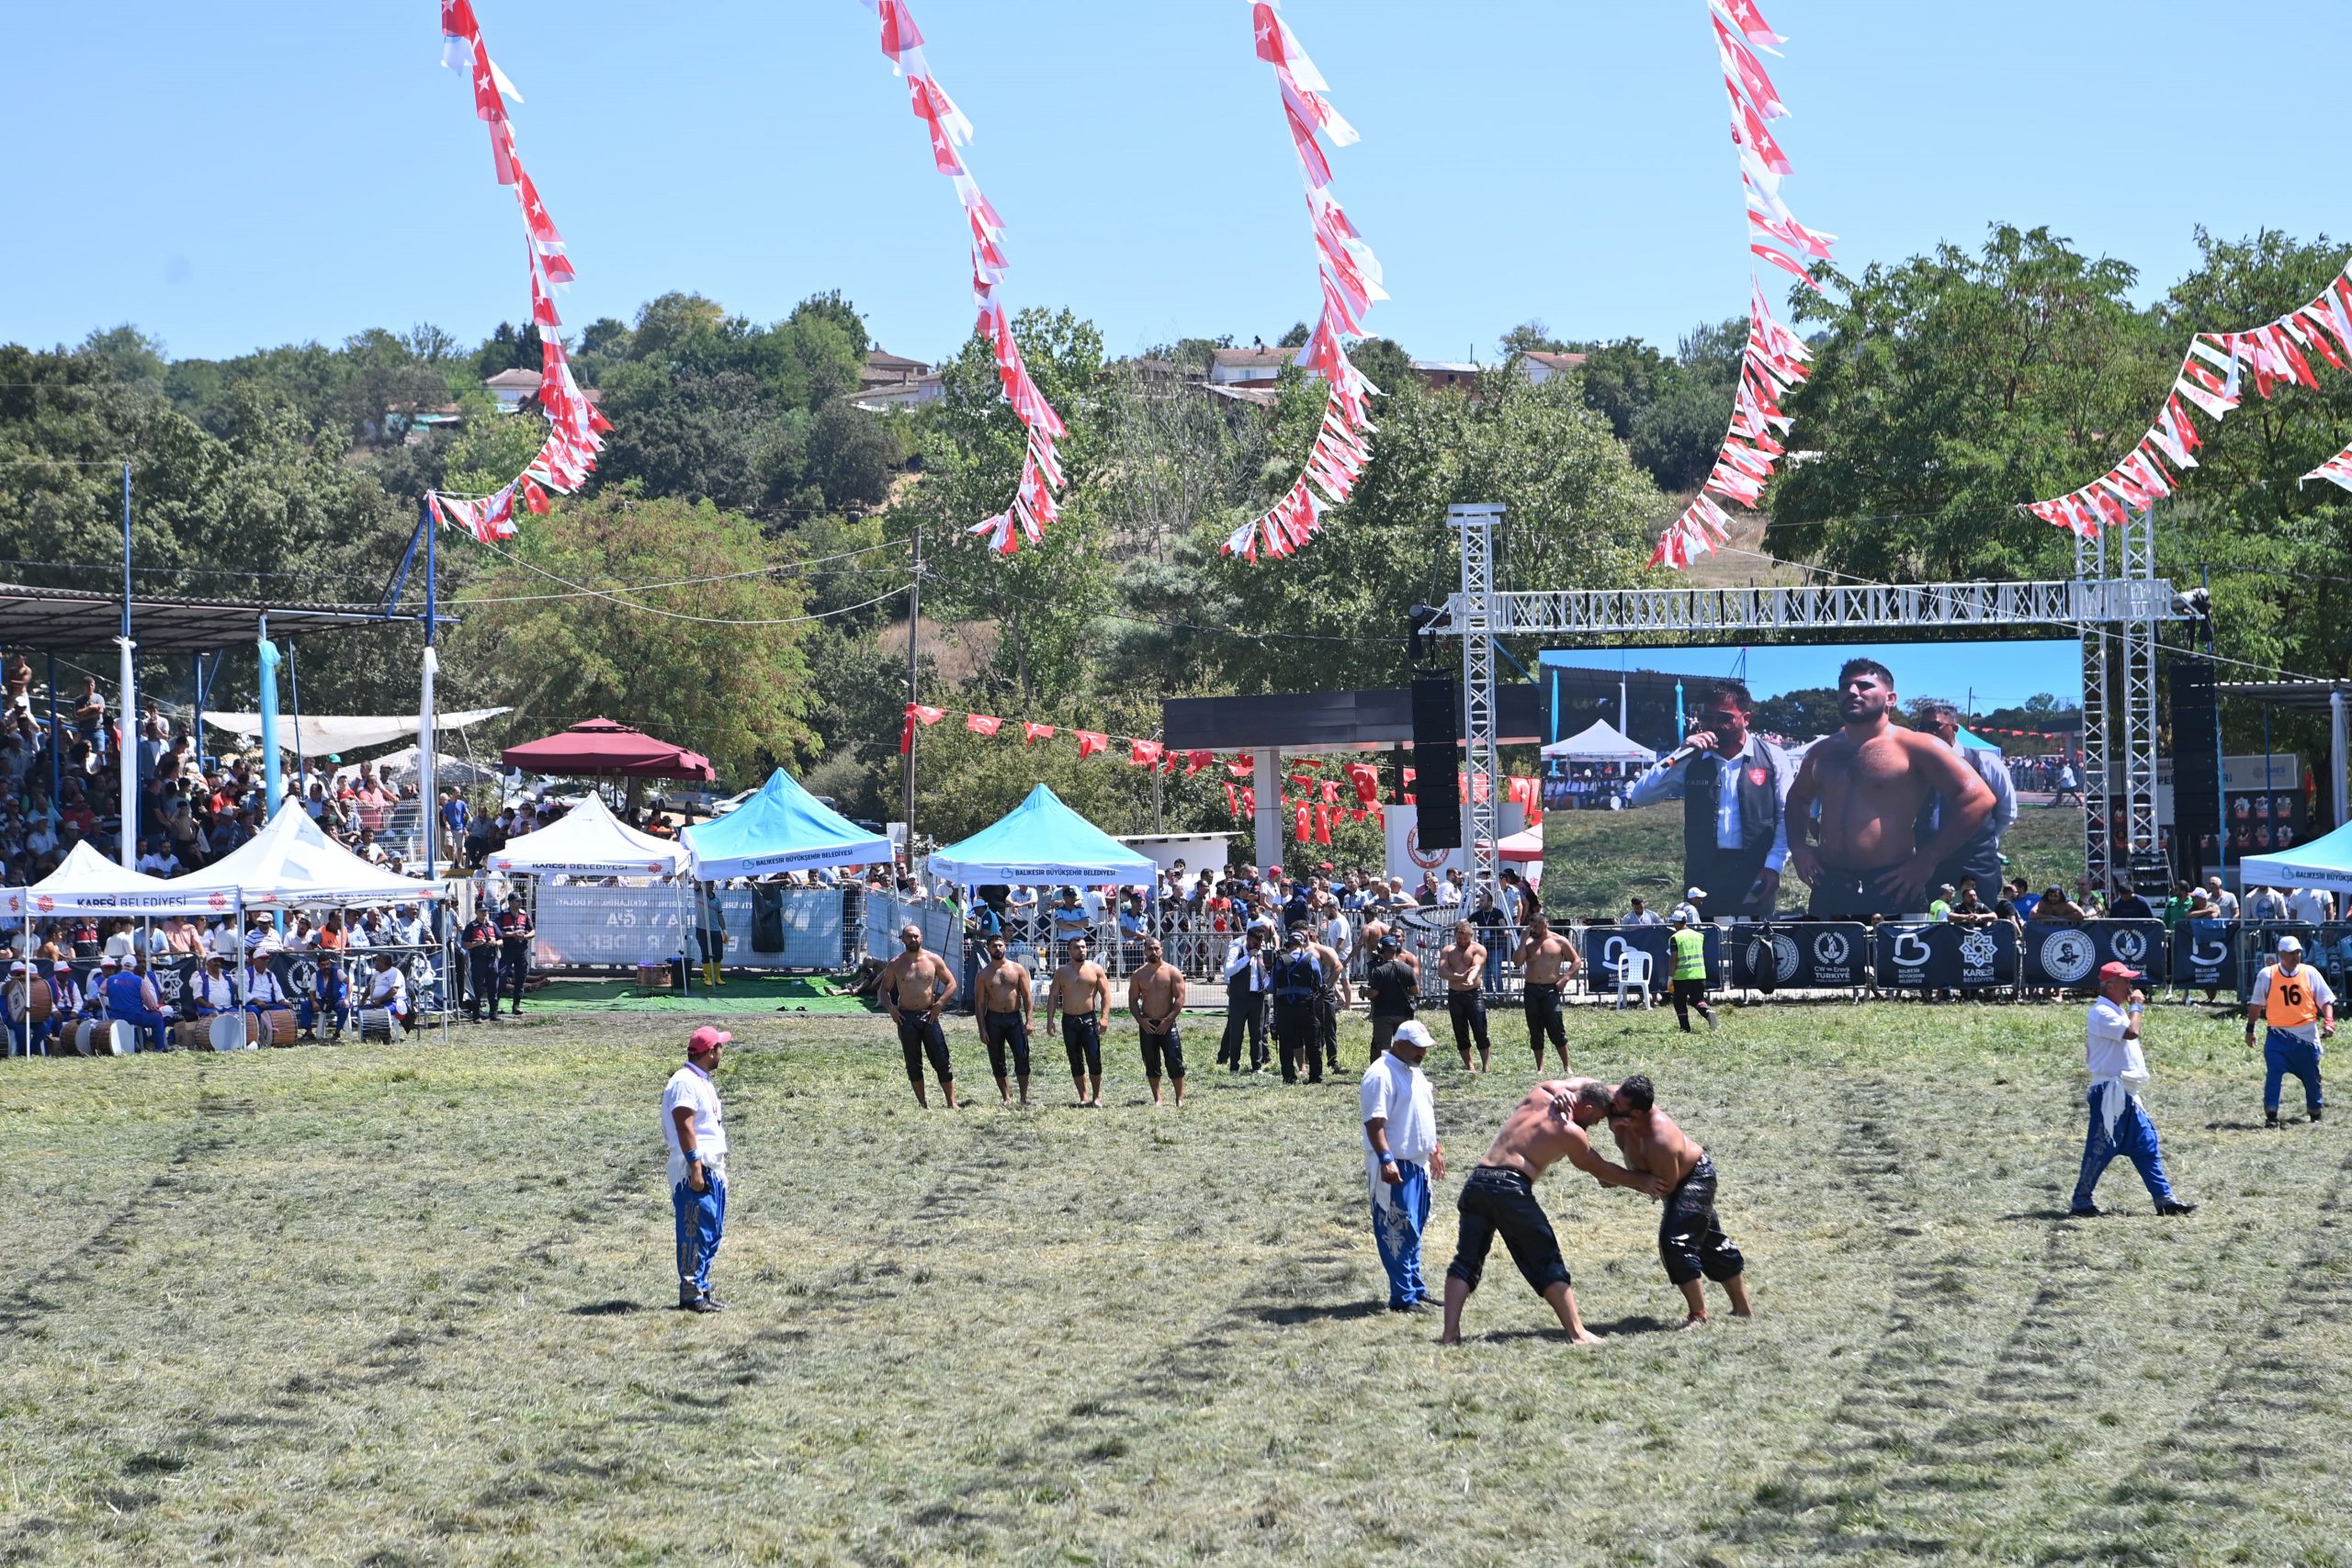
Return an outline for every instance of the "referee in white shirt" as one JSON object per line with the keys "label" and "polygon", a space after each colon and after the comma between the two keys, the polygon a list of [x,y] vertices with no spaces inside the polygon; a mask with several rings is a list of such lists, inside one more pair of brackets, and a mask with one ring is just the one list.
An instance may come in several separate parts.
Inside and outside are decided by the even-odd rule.
{"label": "referee in white shirt", "polygon": [[683,1310],[707,1314],[724,1309],[710,1289],[709,1271],[723,1237],[727,1192],[726,1165],[727,1145],[721,1101],[711,1076],[731,1034],[708,1025],[695,1030],[687,1044],[687,1063],[670,1077],[662,1099],[662,1130],[668,1150],[667,1176],[674,1206],[679,1304]]}
{"label": "referee in white shirt", "polygon": [[1409,1019],[1398,1025],[1387,1050],[1374,1055],[1361,1082],[1360,1098],[1375,1242],[1389,1281],[1389,1311],[1424,1313],[1431,1298],[1420,1277],[1420,1246],[1431,1206],[1430,1181],[1444,1177],[1444,1160],[1438,1143],[1431,1087],[1419,1066],[1433,1042],[1425,1026]]}

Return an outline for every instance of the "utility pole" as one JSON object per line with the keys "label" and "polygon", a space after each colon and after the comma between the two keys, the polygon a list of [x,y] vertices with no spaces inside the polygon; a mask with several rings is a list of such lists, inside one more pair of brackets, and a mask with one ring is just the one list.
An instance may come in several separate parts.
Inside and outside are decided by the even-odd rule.
{"label": "utility pole", "polygon": [[914,871],[915,841],[915,794],[917,734],[922,727],[910,711],[919,702],[918,634],[919,630],[922,539],[919,518],[912,533],[912,561],[910,585],[907,683],[909,713],[904,728],[907,742],[903,773],[903,816],[906,826],[906,852],[909,875]]}

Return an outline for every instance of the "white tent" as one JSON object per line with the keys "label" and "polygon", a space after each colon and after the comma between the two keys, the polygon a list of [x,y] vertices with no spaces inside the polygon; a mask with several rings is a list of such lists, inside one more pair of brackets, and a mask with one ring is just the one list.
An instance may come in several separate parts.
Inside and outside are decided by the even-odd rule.
{"label": "white tent", "polygon": [[[499,767],[444,753],[435,759],[435,789],[454,785],[463,788],[480,784],[498,784],[507,776]],[[413,745],[371,760],[368,764],[379,779],[405,779],[417,775],[419,749]],[[360,764],[349,764],[334,771],[337,779],[358,776]]]}
{"label": "white tent", "polygon": [[40,918],[67,914],[150,915],[226,913],[236,907],[233,892],[225,897],[215,890],[191,891],[184,881],[162,879],[124,869],[84,841],[76,843],[55,872],[33,886],[0,892],[0,908],[11,917]]}
{"label": "white tent", "polygon": [[1656,759],[1654,750],[1633,742],[1604,720],[1598,720],[1580,733],[1544,746],[1539,753],[1544,759],[1589,762],[1637,762],[1647,764]]}
{"label": "white tent", "polygon": [[251,908],[412,903],[447,897],[445,886],[402,875],[372,864],[326,837],[296,800],[288,798],[258,835],[225,858],[168,884],[191,894],[220,894]]}
{"label": "white tent", "polygon": [[488,870],[507,874],[553,874],[672,877],[684,866],[688,853],[677,842],[639,832],[617,819],[600,797],[591,794],[554,824],[514,840],[487,860]]}

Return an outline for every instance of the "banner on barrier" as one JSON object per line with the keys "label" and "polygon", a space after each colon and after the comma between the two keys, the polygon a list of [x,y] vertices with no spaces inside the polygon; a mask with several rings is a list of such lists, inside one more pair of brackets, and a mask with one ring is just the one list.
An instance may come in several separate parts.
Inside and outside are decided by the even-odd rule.
{"label": "banner on barrier", "polygon": [[2163,980],[2168,953],[2161,921],[2098,919],[2076,924],[2028,923],[2025,930],[2021,967],[2023,983],[2030,987],[2090,990],[2097,988],[2097,973],[2106,963],[2120,962],[2149,974],[2153,979]]}
{"label": "banner on barrier", "polygon": [[[1662,994],[1670,989],[1671,971],[1670,928],[1661,926],[1595,927],[1583,929],[1586,983],[1592,991],[1604,994],[1615,990],[1622,956],[1630,950],[1646,953],[1651,960],[1650,990]],[[1711,984],[1720,977],[1724,942],[1722,927],[1702,926],[1704,960]]]}
{"label": "banner on barrier", "polygon": [[2013,987],[2018,975],[2019,942],[2017,929],[2004,920],[1986,925],[1966,926],[1943,922],[1882,926],[1877,929],[1874,964],[1877,986],[1886,989],[1980,989]]}
{"label": "banner on barrier", "polygon": [[2234,921],[2201,919],[2182,919],[2171,935],[2169,977],[2173,983],[2185,987],[2237,988],[2238,981]]}
{"label": "banner on barrier", "polygon": [[1866,985],[1869,928],[1856,922],[1804,922],[1794,924],[1733,928],[1734,984],[1747,988],[1838,989]]}
{"label": "banner on barrier", "polygon": [[[700,962],[693,900],[674,887],[551,886],[540,890],[536,909],[533,966],[579,965],[630,968],[641,964],[670,962],[684,953],[691,964]],[[843,963],[842,895],[836,888],[760,888],[725,890],[719,897],[729,967],[835,970]]]}

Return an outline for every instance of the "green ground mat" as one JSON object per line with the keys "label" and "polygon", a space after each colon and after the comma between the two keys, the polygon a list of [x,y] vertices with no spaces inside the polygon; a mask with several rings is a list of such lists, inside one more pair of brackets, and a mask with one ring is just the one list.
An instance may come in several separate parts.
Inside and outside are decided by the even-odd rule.
{"label": "green ground mat", "polygon": [[863,1014],[867,1007],[830,978],[820,976],[764,977],[729,976],[723,987],[714,991],[705,987],[696,973],[689,992],[682,996],[673,988],[641,993],[632,982],[618,980],[557,980],[530,993],[527,1005],[534,1010],[636,1012],[672,1012],[707,1014],[764,1013],[782,1009],[812,1014]]}

